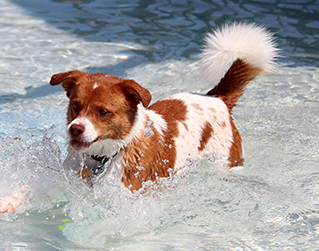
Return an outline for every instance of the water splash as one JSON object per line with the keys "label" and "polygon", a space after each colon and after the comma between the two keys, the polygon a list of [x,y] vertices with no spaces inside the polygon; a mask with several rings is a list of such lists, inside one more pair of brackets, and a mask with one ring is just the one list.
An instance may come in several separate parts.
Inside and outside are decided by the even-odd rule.
{"label": "water splash", "polygon": [[[197,160],[188,159],[178,174],[174,173],[168,178],[163,179],[159,178],[154,182],[147,182],[142,189],[133,194],[127,191],[121,184],[117,173],[113,173],[109,176],[99,179],[93,189],[89,189],[74,173],[62,169],[61,160],[61,148],[54,142],[53,127],[50,135],[45,134],[41,140],[36,140],[32,136],[25,140],[18,137],[3,139],[0,146],[5,150],[1,153],[1,171],[4,175],[0,177],[1,196],[5,195],[18,186],[25,184],[31,184],[32,198],[28,204],[23,206],[13,217],[1,216],[0,220],[7,222],[21,217],[27,223],[19,228],[27,232],[36,224],[44,224],[41,229],[45,228],[46,224],[54,225],[57,230],[56,236],[63,235],[65,245],[92,248],[105,248],[111,245],[119,245],[119,238],[134,240],[134,236],[149,236],[153,238],[156,232],[167,233],[183,228],[186,232],[192,232],[195,226],[202,225],[202,227],[195,227],[196,231],[219,231],[218,222],[224,220],[222,228],[236,228],[233,223],[234,218],[241,221],[258,216],[255,196],[238,184],[237,178],[226,172],[221,163],[212,163],[210,159]],[[220,174],[212,171],[212,165],[216,165],[213,169],[222,170]],[[12,230],[17,228],[18,221],[13,221]],[[252,212],[249,217],[246,212],[242,214],[242,210]],[[250,199],[242,201],[247,195]],[[208,224],[214,221],[214,227]],[[233,220],[228,219],[231,214]]]}
{"label": "water splash", "polygon": [[[0,197],[6,196],[19,187],[26,184],[32,188],[33,206],[23,207],[21,209],[44,210],[52,206],[54,201],[61,200],[63,193],[59,188],[62,188],[66,184],[63,173],[60,159],[61,155],[60,147],[53,141],[54,135],[53,133],[50,137],[47,132],[41,140],[37,140],[31,135],[25,139],[18,137],[1,138],[0,148],[4,150],[0,154],[0,170],[2,174],[0,178]],[[53,130],[52,126],[49,130]]]}

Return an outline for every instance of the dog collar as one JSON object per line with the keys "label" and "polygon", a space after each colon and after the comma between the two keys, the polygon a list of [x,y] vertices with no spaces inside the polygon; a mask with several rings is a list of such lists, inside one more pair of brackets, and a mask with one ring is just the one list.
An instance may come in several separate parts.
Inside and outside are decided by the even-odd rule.
{"label": "dog collar", "polygon": [[117,152],[112,156],[111,157],[105,156],[91,155],[91,157],[92,159],[101,163],[102,164],[93,170],[92,174],[97,175],[99,175],[101,173],[110,166],[112,159],[120,152]]}
{"label": "dog collar", "polygon": [[[87,169],[86,169],[89,174],[87,176],[87,185],[91,188],[93,187],[92,178],[92,174],[97,176],[103,172],[103,171],[109,167],[112,161],[112,159],[121,151],[117,152],[112,156],[111,157],[105,156],[92,155],[90,156],[92,159],[101,163],[98,167],[92,170],[92,172]],[[121,147],[120,151],[122,149]]]}
{"label": "dog collar", "polygon": [[114,153],[116,154],[111,157],[104,156],[92,155],[91,158],[96,161],[101,163],[103,165],[110,159],[116,156],[117,154],[118,153]]}

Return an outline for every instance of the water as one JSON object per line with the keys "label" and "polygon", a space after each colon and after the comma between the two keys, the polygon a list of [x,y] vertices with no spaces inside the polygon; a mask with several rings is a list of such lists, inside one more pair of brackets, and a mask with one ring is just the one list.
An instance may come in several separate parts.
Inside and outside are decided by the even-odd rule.
{"label": "water", "polygon": [[[236,250],[314,250],[319,248],[319,208],[318,135],[319,67],[319,1],[212,1],[163,1],[41,0],[41,7],[37,0],[0,0],[0,134],[1,138],[0,179],[0,197],[5,196],[21,184],[31,184],[32,200],[12,215],[0,215],[0,250]],[[143,195],[130,195],[123,190],[116,176],[109,177],[107,181],[89,189],[73,175],[64,171],[60,165],[65,156],[65,117],[67,100],[61,87],[49,87],[48,82],[52,74],[74,69],[115,74],[121,77],[132,78],[150,90],[154,100],[182,91],[205,92],[210,87],[199,78],[197,58],[205,32],[226,20],[255,22],[265,25],[276,34],[282,57],[276,73],[259,78],[250,86],[234,111],[235,121],[243,137],[246,161],[242,169],[226,170],[223,159],[189,161],[186,172],[161,182],[160,187]]]}

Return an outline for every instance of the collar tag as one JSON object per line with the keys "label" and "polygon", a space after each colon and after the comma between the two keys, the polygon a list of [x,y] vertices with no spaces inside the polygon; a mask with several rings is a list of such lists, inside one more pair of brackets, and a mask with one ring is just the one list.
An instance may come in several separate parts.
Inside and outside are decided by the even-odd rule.
{"label": "collar tag", "polygon": [[93,174],[97,176],[98,175],[102,173],[103,171],[109,167],[112,161],[112,159],[113,157],[109,158],[107,158],[107,161],[103,164],[103,161],[102,164],[104,165],[102,165],[98,167],[93,170]]}

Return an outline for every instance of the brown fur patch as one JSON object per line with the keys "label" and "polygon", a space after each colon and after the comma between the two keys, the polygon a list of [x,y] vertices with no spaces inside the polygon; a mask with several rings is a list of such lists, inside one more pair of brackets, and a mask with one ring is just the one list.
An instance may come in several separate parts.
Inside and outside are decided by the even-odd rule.
{"label": "brown fur patch", "polygon": [[233,121],[233,119],[230,115],[231,130],[232,128],[233,138],[233,142],[231,147],[230,150],[228,161],[229,161],[228,166],[230,168],[237,166],[242,166],[244,162],[242,147],[242,140],[240,134],[237,129]]}
{"label": "brown fur patch", "polygon": [[[127,148],[125,148],[123,153],[124,159],[124,164],[122,182],[125,186],[129,187],[132,186],[132,191],[140,189],[143,182],[148,180],[155,181],[159,177],[168,177],[169,175],[168,169],[170,168],[174,170],[176,155],[175,143],[174,138],[179,136],[178,126],[177,122],[182,122],[186,120],[187,108],[183,101],[175,99],[169,99],[165,100],[161,100],[150,106],[149,109],[154,111],[162,116],[167,123],[167,131],[164,131],[162,137],[159,133],[152,125],[151,130],[155,133],[154,136],[148,136],[143,138],[143,131],[139,138],[134,138]],[[148,126],[145,123],[145,128]]]}
{"label": "brown fur patch", "polygon": [[200,146],[198,148],[199,151],[203,151],[205,148],[209,140],[214,132],[212,125],[210,123],[206,122],[202,131],[202,135],[200,136],[202,136],[200,142]]}
{"label": "brown fur patch", "polygon": [[[100,88],[100,86],[105,87],[109,87],[113,85],[124,86],[126,90],[129,86],[129,88],[135,91],[138,96],[145,107],[147,107],[151,100],[151,95],[148,90],[144,88],[138,84],[133,80],[127,79],[122,79],[118,77],[113,75],[105,74],[100,73],[92,74],[86,72],[77,71],[72,71],[61,73],[56,74],[51,77],[50,84],[54,86],[60,84],[61,84],[67,93],[67,96],[70,98],[71,91],[73,90],[75,86],[81,85],[82,87],[86,87],[87,94],[93,91],[93,87],[96,83]],[[129,92],[130,94],[134,94],[130,91]]]}
{"label": "brown fur patch", "polygon": [[230,110],[234,107],[239,99],[243,93],[244,89],[248,83],[263,72],[262,68],[255,67],[247,63],[240,59],[237,59],[232,65],[225,75],[220,81],[218,85],[207,93],[207,95],[217,96],[222,99]]}
{"label": "brown fur patch", "polygon": [[168,168],[174,169],[176,155],[176,151],[174,147],[172,147],[174,143],[171,139],[161,136],[157,130],[152,125],[150,129],[154,132],[154,136],[149,136],[143,137],[144,132],[141,133],[140,137],[133,139],[123,152],[123,170],[122,183],[132,191],[140,189],[142,187],[142,183],[149,180],[154,181],[159,177],[168,177],[169,175]]}
{"label": "brown fur patch", "polygon": [[162,115],[163,119],[167,122],[168,128],[168,132],[166,133],[168,138],[178,137],[179,136],[179,132],[177,126],[177,122],[182,122],[186,120],[186,116],[188,111],[187,108],[186,104],[182,100],[174,99],[167,99],[163,100],[160,100],[149,107],[149,109],[154,111],[158,114]]}

